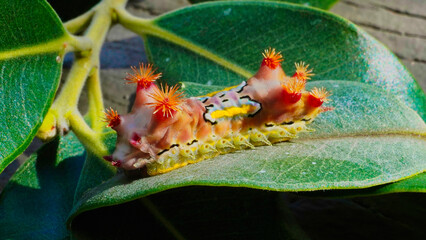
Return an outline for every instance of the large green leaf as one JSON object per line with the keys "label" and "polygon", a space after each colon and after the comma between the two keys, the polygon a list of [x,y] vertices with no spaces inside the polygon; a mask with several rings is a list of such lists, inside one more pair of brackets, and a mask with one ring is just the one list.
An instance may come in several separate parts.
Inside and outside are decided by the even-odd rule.
{"label": "large green leaf", "polygon": [[145,27],[132,28],[144,37],[148,55],[163,73],[164,78],[171,81],[195,82],[210,85],[228,86],[239,83],[252,75],[259,68],[262,50],[270,46],[282,52],[285,59],[283,67],[287,73],[294,74],[294,62],[305,61],[313,67],[316,75],[312,80],[346,80],[367,83],[385,89],[417,111],[422,118],[426,120],[426,96],[411,75],[393,54],[380,43],[365,32],[346,20],[327,12],[301,6],[272,2],[250,2],[232,1],[199,4],[167,14],[147,23]]}
{"label": "large green leaf", "polygon": [[0,238],[5,239],[63,239],[69,235],[65,223],[67,217],[72,207],[74,194],[85,157],[85,152],[84,148],[74,134],[70,133],[65,137],[57,138],[45,145],[29,158],[18,170],[12,178],[2,193],[0,200]]}
{"label": "large green leaf", "polygon": [[24,0],[0,0],[0,123],[0,172],[28,146],[35,134],[53,100],[60,78],[62,63],[61,56],[64,50],[63,44],[66,38],[65,31],[59,19],[49,5],[43,0],[28,1]]}
{"label": "large green leaf", "polygon": [[[121,173],[102,184],[85,192],[78,201],[72,212],[71,219],[83,211],[126,202],[168,189],[191,185],[248,187],[280,191],[301,191],[325,189],[355,189],[368,187],[396,181],[426,171],[426,165],[426,125],[416,112],[406,106],[390,94],[366,84],[344,81],[323,81],[308,83],[308,88],[323,86],[333,91],[332,104],[336,109],[319,116],[312,125],[316,132],[301,134],[299,139],[271,146],[259,147],[254,150],[246,150],[220,156],[181,168],[165,174],[132,181]],[[186,89],[196,92],[200,85],[192,86],[186,85]]]}
{"label": "large green leaf", "polygon": [[[327,10],[331,8],[335,3],[339,1],[340,0],[259,0],[262,1],[269,1],[286,2],[299,4],[312,7],[315,7]],[[210,1],[215,1],[213,0],[189,0],[189,2],[194,3],[200,3]]]}

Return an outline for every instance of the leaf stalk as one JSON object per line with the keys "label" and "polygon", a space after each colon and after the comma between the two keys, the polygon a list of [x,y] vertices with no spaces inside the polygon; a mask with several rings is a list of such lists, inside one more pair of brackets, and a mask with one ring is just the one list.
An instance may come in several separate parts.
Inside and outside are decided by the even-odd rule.
{"label": "leaf stalk", "polygon": [[[44,140],[54,137],[57,133],[64,134],[71,128],[86,148],[100,157],[108,154],[106,147],[102,142],[101,134],[103,125],[100,120],[100,114],[103,108],[103,101],[99,75],[100,59],[100,52],[109,29],[113,23],[114,9],[124,6],[128,0],[104,0],[91,10],[76,19],[69,21],[66,25],[69,31],[75,33],[90,21],[89,25],[82,37],[75,36],[68,34],[70,46],[67,50],[80,50],[79,54],[76,54],[76,58],[66,79],[64,86],[46,116],[37,136]],[[87,78],[89,78],[88,84],[89,96],[89,109],[88,113],[93,129],[86,123],[78,110],[78,101]]]}

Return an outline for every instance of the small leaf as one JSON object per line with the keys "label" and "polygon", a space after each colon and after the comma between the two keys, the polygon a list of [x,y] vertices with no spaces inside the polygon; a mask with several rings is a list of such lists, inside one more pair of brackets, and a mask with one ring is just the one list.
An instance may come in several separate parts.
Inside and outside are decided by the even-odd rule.
{"label": "small leaf", "polygon": [[84,148],[74,134],[71,133],[66,136],[59,139],[57,138],[46,144],[34,154],[19,168],[2,193],[0,200],[0,236],[4,239],[65,239],[69,234],[66,228],[65,221],[72,207],[74,194],[85,157],[85,152]]}
{"label": "small leaf", "polygon": [[65,40],[65,31],[59,19],[49,5],[43,0],[28,1],[20,0],[0,0],[0,99],[0,140],[1,144],[0,151],[0,172],[21,153],[29,145],[49,108],[53,100],[59,81],[62,63],[61,56],[64,50],[63,44]]}
{"label": "small leaf", "polygon": [[391,93],[418,112],[422,118],[426,120],[426,96],[412,76],[391,52],[371,36],[348,21],[331,13],[301,6],[274,2],[239,1],[213,2],[188,7],[156,18],[148,27],[137,29],[144,38],[150,60],[154,62],[168,81],[192,82],[216,86],[229,86],[236,85],[250,77],[257,71],[262,59],[261,52],[268,47],[274,47],[284,55],[283,69],[291,76],[295,71],[294,62],[304,61],[314,68],[315,76],[312,80],[346,80],[367,83],[382,88]]}
{"label": "small leaf", "polygon": [[[330,9],[333,5],[339,1],[340,0],[257,0],[260,1],[268,1],[285,2],[299,4],[307,6],[320,8],[326,10]],[[211,1],[216,1],[214,0],[189,0],[189,2],[194,3],[199,3]]]}
{"label": "small leaf", "polygon": [[426,125],[416,112],[406,106],[391,95],[369,85],[345,81],[322,81],[309,83],[308,88],[323,86],[333,92],[331,105],[336,110],[321,114],[310,127],[317,130],[312,133],[301,134],[298,139],[270,146],[260,147],[253,150],[245,150],[220,156],[152,177],[131,181],[121,173],[100,185],[85,192],[76,203],[69,221],[82,212],[97,208],[126,202],[172,188],[194,185],[247,187],[279,191],[307,191],[325,189],[349,189],[364,188],[396,181],[426,171],[426,151],[425,142]]}

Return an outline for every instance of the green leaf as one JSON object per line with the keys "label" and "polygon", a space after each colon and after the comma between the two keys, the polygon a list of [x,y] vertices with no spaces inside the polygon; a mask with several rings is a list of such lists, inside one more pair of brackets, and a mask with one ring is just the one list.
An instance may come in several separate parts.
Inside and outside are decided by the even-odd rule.
{"label": "green leaf", "polygon": [[[81,198],[84,192],[99,185],[105,181],[115,176],[117,172],[115,167],[111,166],[111,164],[103,159],[98,158],[93,154],[89,152],[86,160],[84,164],[78,186],[77,186],[75,194],[75,201]],[[114,132],[110,131],[105,133],[104,137],[104,141],[107,146],[109,146],[109,151],[112,153],[115,147],[116,138]]]}
{"label": "green leaf", "polygon": [[[131,181],[121,173],[102,184],[85,192],[76,203],[70,219],[83,212],[93,209],[123,203],[169,189],[192,185],[247,187],[279,191],[307,191],[325,189],[353,189],[364,188],[400,180],[426,171],[426,142],[425,137],[426,125],[416,112],[406,106],[390,94],[366,84],[344,81],[323,81],[309,83],[308,88],[323,86],[332,90],[332,105],[336,110],[320,115],[311,126],[316,132],[301,134],[298,139],[270,146],[260,147],[253,150],[246,150],[220,156],[152,177]],[[194,85],[185,87],[196,93],[200,85]],[[114,134],[109,138],[115,138]]]}
{"label": "green leaf", "polygon": [[63,239],[69,235],[65,223],[67,217],[72,207],[74,194],[85,156],[85,152],[84,148],[74,134],[72,132],[66,136],[61,138],[57,138],[46,144],[34,154],[19,168],[2,193],[0,200],[0,236],[4,239]]}
{"label": "green leaf", "polygon": [[364,189],[339,190],[329,191],[300,192],[301,196],[316,197],[339,198],[343,198],[365,196],[372,196],[388,194],[393,193],[426,193],[426,173],[422,173],[415,176],[392,183],[377,186]]}
{"label": "green leaf", "polygon": [[61,56],[64,50],[63,44],[66,38],[65,31],[59,19],[49,5],[43,0],[28,1],[24,0],[0,0],[0,94],[1,98],[0,103],[1,112],[0,117],[0,140],[1,144],[0,151],[0,172],[20,154],[24,151],[35,135],[45,115],[53,100],[60,78],[62,63]]}
{"label": "green leaf", "polygon": [[287,74],[293,74],[295,62],[304,61],[314,68],[314,81],[335,79],[361,82],[380,87],[393,94],[419,113],[422,118],[426,120],[426,96],[411,75],[393,54],[385,47],[371,36],[348,21],[331,13],[301,6],[272,2],[248,2],[233,1],[199,4],[164,15],[146,24],[147,26],[136,29],[144,38],[149,57],[163,73],[164,78],[171,82],[175,81],[192,82],[209,85],[226,86],[235,85],[252,76],[257,70],[262,59],[261,52],[270,46],[282,52],[285,59],[282,66]]}
{"label": "green leaf", "polygon": [[[326,10],[330,9],[333,5],[339,1],[340,0],[257,0],[260,1],[269,1],[282,2],[286,2],[290,3],[299,4],[307,6],[320,8]],[[194,3],[199,3],[211,1],[216,1],[214,0],[189,0],[189,2]]]}

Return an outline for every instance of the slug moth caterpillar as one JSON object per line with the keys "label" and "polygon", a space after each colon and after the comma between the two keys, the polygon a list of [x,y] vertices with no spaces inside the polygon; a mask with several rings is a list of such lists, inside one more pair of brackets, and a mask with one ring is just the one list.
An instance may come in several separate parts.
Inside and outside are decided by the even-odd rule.
{"label": "slug moth caterpillar", "polygon": [[113,154],[104,158],[115,166],[130,171],[139,169],[145,171],[150,175],[161,174],[186,165],[238,150],[255,148],[257,146],[266,145],[289,140],[296,137],[298,132],[311,130],[305,126],[312,122],[317,115],[330,109],[322,107],[323,103],[328,101],[329,93],[323,88],[314,88],[309,92],[305,90],[306,81],[314,75],[304,62],[295,63],[296,71],[292,76],[286,75],[281,66],[283,59],[281,53],[271,48],[264,51],[261,65],[257,73],[252,77],[238,85],[204,96],[186,98],[177,86],[156,85],[155,81],[161,77],[161,73],[156,73],[151,64],[140,64],[138,69],[132,66],[133,74],[128,74],[126,78],[127,83],[137,85],[136,99],[131,112],[126,115],[120,115],[112,109],[106,110],[105,119],[108,125],[117,132],[117,139],[116,148]]}

